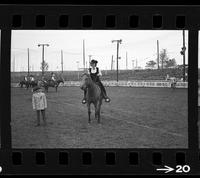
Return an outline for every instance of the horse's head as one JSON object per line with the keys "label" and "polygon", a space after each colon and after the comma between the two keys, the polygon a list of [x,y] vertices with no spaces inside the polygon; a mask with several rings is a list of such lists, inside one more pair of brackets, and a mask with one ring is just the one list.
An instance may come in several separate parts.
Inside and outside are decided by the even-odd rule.
{"label": "horse's head", "polygon": [[82,74],[80,83],[80,87],[82,90],[86,90],[91,80],[90,75],[86,73],[85,73],[83,74]]}
{"label": "horse's head", "polygon": [[59,82],[64,84],[64,78],[61,76],[59,80],[58,79]]}

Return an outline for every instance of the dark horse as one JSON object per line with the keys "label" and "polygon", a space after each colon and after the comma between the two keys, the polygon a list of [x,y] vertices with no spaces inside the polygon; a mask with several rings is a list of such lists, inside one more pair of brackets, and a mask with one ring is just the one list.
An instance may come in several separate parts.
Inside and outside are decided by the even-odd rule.
{"label": "dark horse", "polygon": [[22,89],[25,84],[26,89],[30,88],[28,87],[32,87],[32,88],[36,86],[37,86],[37,82],[35,81],[29,81],[23,80],[19,82],[19,85]]}
{"label": "dark horse", "polygon": [[27,89],[28,87],[27,88],[28,85],[28,81],[23,80],[19,82],[19,86],[22,88],[23,88],[24,84]]}
{"label": "dark horse", "polygon": [[91,120],[90,116],[91,112],[91,108],[90,107],[93,102],[95,109],[95,118],[98,119],[98,123],[100,123],[100,111],[102,103],[103,95],[101,90],[98,84],[94,83],[89,74],[84,73],[82,76],[82,81],[81,79],[80,87],[81,89],[86,91],[86,101],[88,109],[88,120],[89,124]]}
{"label": "dark horse", "polygon": [[55,81],[52,80],[42,81],[42,84],[41,84],[45,89],[46,92],[48,92],[48,88],[50,87],[54,87],[56,90],[57,93],[57,89],[60,83],[63,83],[64,85],[64,80],[65,79],[61,78]]}

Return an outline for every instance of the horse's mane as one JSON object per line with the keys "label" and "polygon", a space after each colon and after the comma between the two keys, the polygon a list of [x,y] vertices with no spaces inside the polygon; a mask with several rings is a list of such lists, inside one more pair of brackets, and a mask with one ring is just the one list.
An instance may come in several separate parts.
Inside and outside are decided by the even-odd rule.
{"label": "horse's mane", "polygon": [[88,73],[84,73],[80,76],[82,77],[86,75],[87,77],[91,77],[90,76]]}

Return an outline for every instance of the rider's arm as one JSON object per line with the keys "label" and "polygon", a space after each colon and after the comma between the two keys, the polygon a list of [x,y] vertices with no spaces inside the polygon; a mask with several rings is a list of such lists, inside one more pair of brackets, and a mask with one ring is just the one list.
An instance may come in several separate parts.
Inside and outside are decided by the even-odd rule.
{"label": "rider's arm", "polygon": [[98,76],[102,76],[102,73],[100,69],[99,70]]}
{"label": "rider's arm", "polygon": [[33,94],[32,98],[32,102],[33,110],[37,109],[36,108],[35,98]]}

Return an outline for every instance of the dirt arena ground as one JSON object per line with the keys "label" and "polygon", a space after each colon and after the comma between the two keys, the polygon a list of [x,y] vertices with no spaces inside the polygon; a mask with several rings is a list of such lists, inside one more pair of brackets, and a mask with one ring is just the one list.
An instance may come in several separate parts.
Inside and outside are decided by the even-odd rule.
{"label": "dirt arena ground", "polygon": [[47,126],[35,127],[36,123],[36,114],[32,109],[32,94],[31,90],[27,90],[20,88],[11,88],[11,110],[12,144],[13,148],[187,148],[188,144],[187,135],[187,120],[188,116],[187,93],[188,89],[177,89],[173,90],[169,88],[139,88],[117,87],[108,87],[107,92],[112,101],[108,103],[103,102],[101,113],[101,124],[98,124],[94,117],[94,110],[92,113],[92,121],[89,125],[86,105],[81,104],[83,93],[79,87],[59,87],[57,94],[52,87],[47,94],[48,107],[46,111],[47,121]]}

